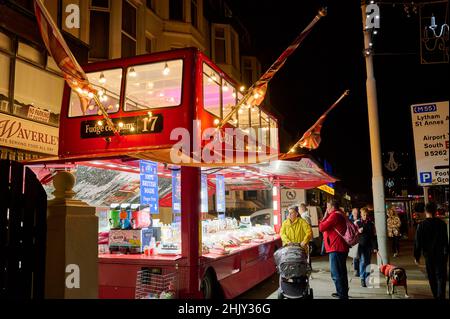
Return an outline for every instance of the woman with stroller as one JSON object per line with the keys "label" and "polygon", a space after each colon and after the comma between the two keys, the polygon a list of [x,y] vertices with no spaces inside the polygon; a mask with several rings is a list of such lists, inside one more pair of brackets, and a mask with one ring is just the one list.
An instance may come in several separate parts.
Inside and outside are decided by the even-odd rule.
{"label": "woman with stroller", "polygon": [[400,229],[401,225],[401,221],[396,211],[392,208],[390,208],[387,213],[388,215],[387,221],[387,225],[388,237],[391,238],[392,242],[392,247],[393,257],[397,257],[399,253],[399,242],[401,235]]}
{"label": "woman with stroller", "polygon": [[355,222],[359,229],[360,234],[358,250],[359,262],[360,267],[359,271],[361,282],[361,287],[367,287],[366,281],[370,273],[366,271],[367,266],[371,265],[371,260],[372,252],[376,253],[378,250],[376,234],[375,225],[369,217],[367,208],[363,207],[360,211],[361,215],[361,218]]}
{"label": "woman with stroller", "polygon": [[308,244],[312,237],[312,229],[308,222],[301,218],[300,217],[299,211],[297,206],[290,208],[288,218],[283,222],[280,233],[283,245],[284,246],[291,244],[300,244],[301,247],[306,250],[308,249]]}

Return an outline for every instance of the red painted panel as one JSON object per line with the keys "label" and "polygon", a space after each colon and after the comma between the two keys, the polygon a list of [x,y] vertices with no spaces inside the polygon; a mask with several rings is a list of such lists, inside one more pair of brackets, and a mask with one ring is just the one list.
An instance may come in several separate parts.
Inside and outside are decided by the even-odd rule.
{"label": "red painted panel", "polygon": [[99,298],[102,299],[134,299],[135,297],[135,288],[115,286],[99,286]]}

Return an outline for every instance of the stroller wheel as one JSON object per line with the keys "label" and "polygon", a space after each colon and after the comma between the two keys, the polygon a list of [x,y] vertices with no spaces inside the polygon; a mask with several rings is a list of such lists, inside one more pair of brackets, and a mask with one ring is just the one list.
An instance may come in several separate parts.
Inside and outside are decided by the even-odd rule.
{"label": "stroller wheel", "polygon": [[278,299],[284,299],[284,296],[282,292],[278,291],[277,298]]}

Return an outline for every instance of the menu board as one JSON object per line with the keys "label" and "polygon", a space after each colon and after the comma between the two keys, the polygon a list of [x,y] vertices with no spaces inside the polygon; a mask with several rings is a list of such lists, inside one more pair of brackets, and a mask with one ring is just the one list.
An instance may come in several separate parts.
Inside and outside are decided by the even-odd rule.
{"label": "menu board", "polygon": [[140,201],[141,205],[148,205],[150,209],[150,214],[155,214],[159,213],[159,206],[158,185],[157,164],[156,162],[146,161],[140,160]]}

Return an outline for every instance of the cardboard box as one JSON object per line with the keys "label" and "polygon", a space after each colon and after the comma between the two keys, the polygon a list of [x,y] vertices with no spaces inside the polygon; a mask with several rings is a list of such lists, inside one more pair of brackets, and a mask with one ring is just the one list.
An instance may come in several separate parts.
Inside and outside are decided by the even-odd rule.
{"label": "cardboard box", "polygon": [[109,243],[110,251],[112,252],[116,251],[132,253],[144,253],[144,247],[150,245],[151,238],[153,237],[153,228],[144,228],[146,229],[126,230],[110,230],[109,235]]}

